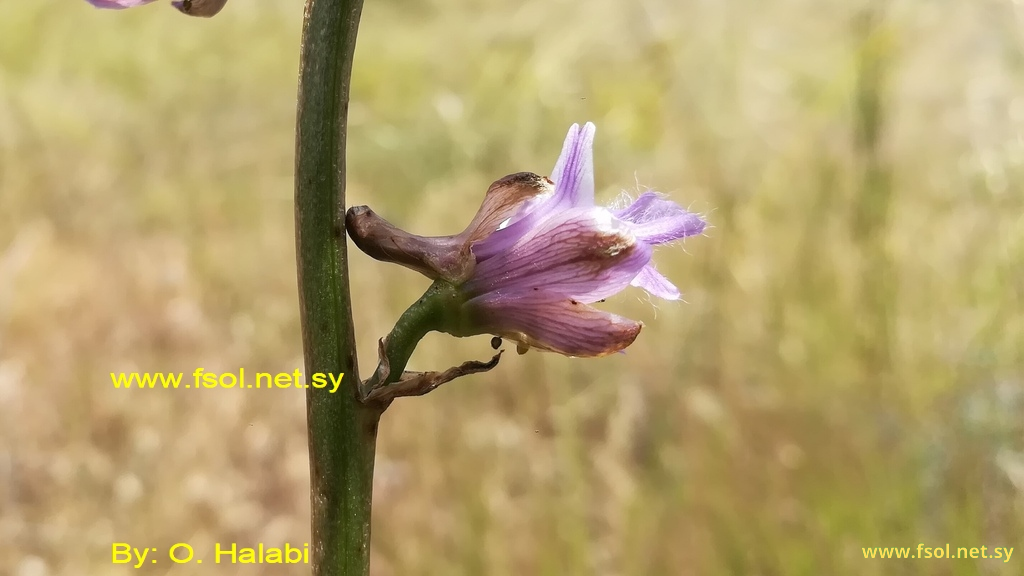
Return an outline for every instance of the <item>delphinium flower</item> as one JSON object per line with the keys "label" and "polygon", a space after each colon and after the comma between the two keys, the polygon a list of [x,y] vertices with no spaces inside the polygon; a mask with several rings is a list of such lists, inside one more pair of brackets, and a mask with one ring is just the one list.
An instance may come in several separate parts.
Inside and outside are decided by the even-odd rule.
{"label": "delphinium flower", "polygon": [[[211,17],[217,14],[224,6],[227,0],[176,0],[170,3],[181,12],[191,16]],[[122,9],[135,7],[145,5],[153,2],[157,0],[85,0],[97,8],[112,9]]]}
{"label": "delphinium flower", "polygon": [[110,9],[122,9],[140,6],[156,1],[154,0],[86,0],[91,4],[99,8]]}
{"label": "delphinium flower", "polygon": [[679,299],[680,291],[651,265],[652,247],[702,233],[705,220],[659,194],[647,191],[623,209],[612,209],[594,204],[593,124],[572,125],[550,179],[526,172],[509,176],[492,185],[477,216],[464,232],[456,236],[425,238],[400,231],[361,206],[349,211],[348,228],[357,245],[375,258],[400,263],[455,286],[460,296],[457,311],[438,329],[457,336],[491,334],[518,342],[521,353],[531,347],[577,357],[596,357],[623,350],[633,342],[641,330],[641,323],[590,306],[633,285],[664,299]]}

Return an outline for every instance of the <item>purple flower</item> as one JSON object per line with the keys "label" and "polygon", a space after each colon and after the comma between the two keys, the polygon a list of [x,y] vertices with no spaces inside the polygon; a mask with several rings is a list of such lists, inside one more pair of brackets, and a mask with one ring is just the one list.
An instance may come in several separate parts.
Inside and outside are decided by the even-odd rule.
{"label": "purple flower", "polygon": [[594,204],[593,140],[596,129],[591,122],[582,127],[572,125],[545,191],[522,202],[516,214],[482,239],[470,244],[476,266],[461,288],[467,299],[462,308],[467,331],[490,333],[515,340],[522,345],[580,357],[599,356],[619,351],[635,341],[642,324],[588,305],[620,292],[631,284],[665,299],[679,299],[679,290],[651,265],[652,247],[701,233],[706,225],[703,219],[656,193],[646,192],[624,209],[612,210]]}
{"label": "purple flower", "polygon": [[679,299],[679,290],[651,265],[652,247],[701,233],[706,225],[702,218],[658,194],[647,191],[625,208],[614,210],[594,205],[593,124],[571,126],[550,180],[531,173],[511,174],[491,185],[475,218],[461,235],[427,238],[399,230],[364,206],[350,208],[345,226],[358,247],[376,259],[398,263],[457,288],[460,296],[457,309],[440,329],[457,336],[492,334],[517,341],[521,352],[533,347],[570,356],[593,357],[623,350],[636,339],[642,324],[589,306],[634,285],[665,299]]}
{"label": "purple flower", "polygon": [[[170,4],[183,13],[192,16],[211,17],[218,13],[224,6],[227,0],[175,0]],[[86,0],[91,4],[99,8],[110,9],[119,9],[130,8],[144,5],[156,1],[154,0]]]}
{"label": "purple flower", "polygon": [[91,4],[99,8],[110,9],[124,9],[144,5],[152,2],[156,0],[86,0]]}

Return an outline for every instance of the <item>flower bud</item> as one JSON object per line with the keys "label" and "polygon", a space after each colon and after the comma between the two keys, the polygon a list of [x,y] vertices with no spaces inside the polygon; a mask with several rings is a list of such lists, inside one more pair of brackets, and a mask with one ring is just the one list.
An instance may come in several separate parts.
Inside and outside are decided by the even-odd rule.
{"label": "flower bud", "polygon": [[189,16],[204,17],[210,18],[220,12],[228,0],[176,0],[171,4],[181,12]]}

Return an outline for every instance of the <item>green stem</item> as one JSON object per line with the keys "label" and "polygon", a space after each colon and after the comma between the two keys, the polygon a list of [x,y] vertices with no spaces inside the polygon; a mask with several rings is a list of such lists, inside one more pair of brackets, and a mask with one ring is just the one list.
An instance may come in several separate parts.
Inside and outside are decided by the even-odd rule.
{"label": "green stem", "polygon": [[403,313],[385,340],[385,351],[389,368],[388,375],[382,379],[379,370],[363,385],[364,397],[375,389],[398,381],[406,367],[419,341],[429,332],[435,330],[442,330],[452,325],[456,318],[459,303],[462,298],[458,290],[446,282],[439,280],[433,283],[423,295]]}
{"label": "green stem", "polygon": [[314,576],[366,576],[369,572],[370,523],[375,445],[380,409],[360,403],[344,227],[345,201],[345,150],[348,102],[353,53],[363,0],[307,0],[302,38],[298,102],[296,156],[296,232],[300,310],[307,377],[315,373],[344,374],[349,385],[330,395],[329,389],[307,389],[307,418],[311,481],[312,535],[310,560]]}

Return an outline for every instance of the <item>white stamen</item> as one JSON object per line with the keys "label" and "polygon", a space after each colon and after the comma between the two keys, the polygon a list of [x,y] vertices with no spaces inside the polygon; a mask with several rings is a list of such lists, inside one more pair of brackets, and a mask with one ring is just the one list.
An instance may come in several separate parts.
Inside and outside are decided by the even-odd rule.
{"label": "white stamen", "polygon": [[594,211],[593,215],[598,229],[604,233],[615,237],[616,242],[608,247],[608,256],[614,256],[631,247],[636,243],[636,238],[628,226],[623,222],[617,218],[609,211],[600,207]]}

